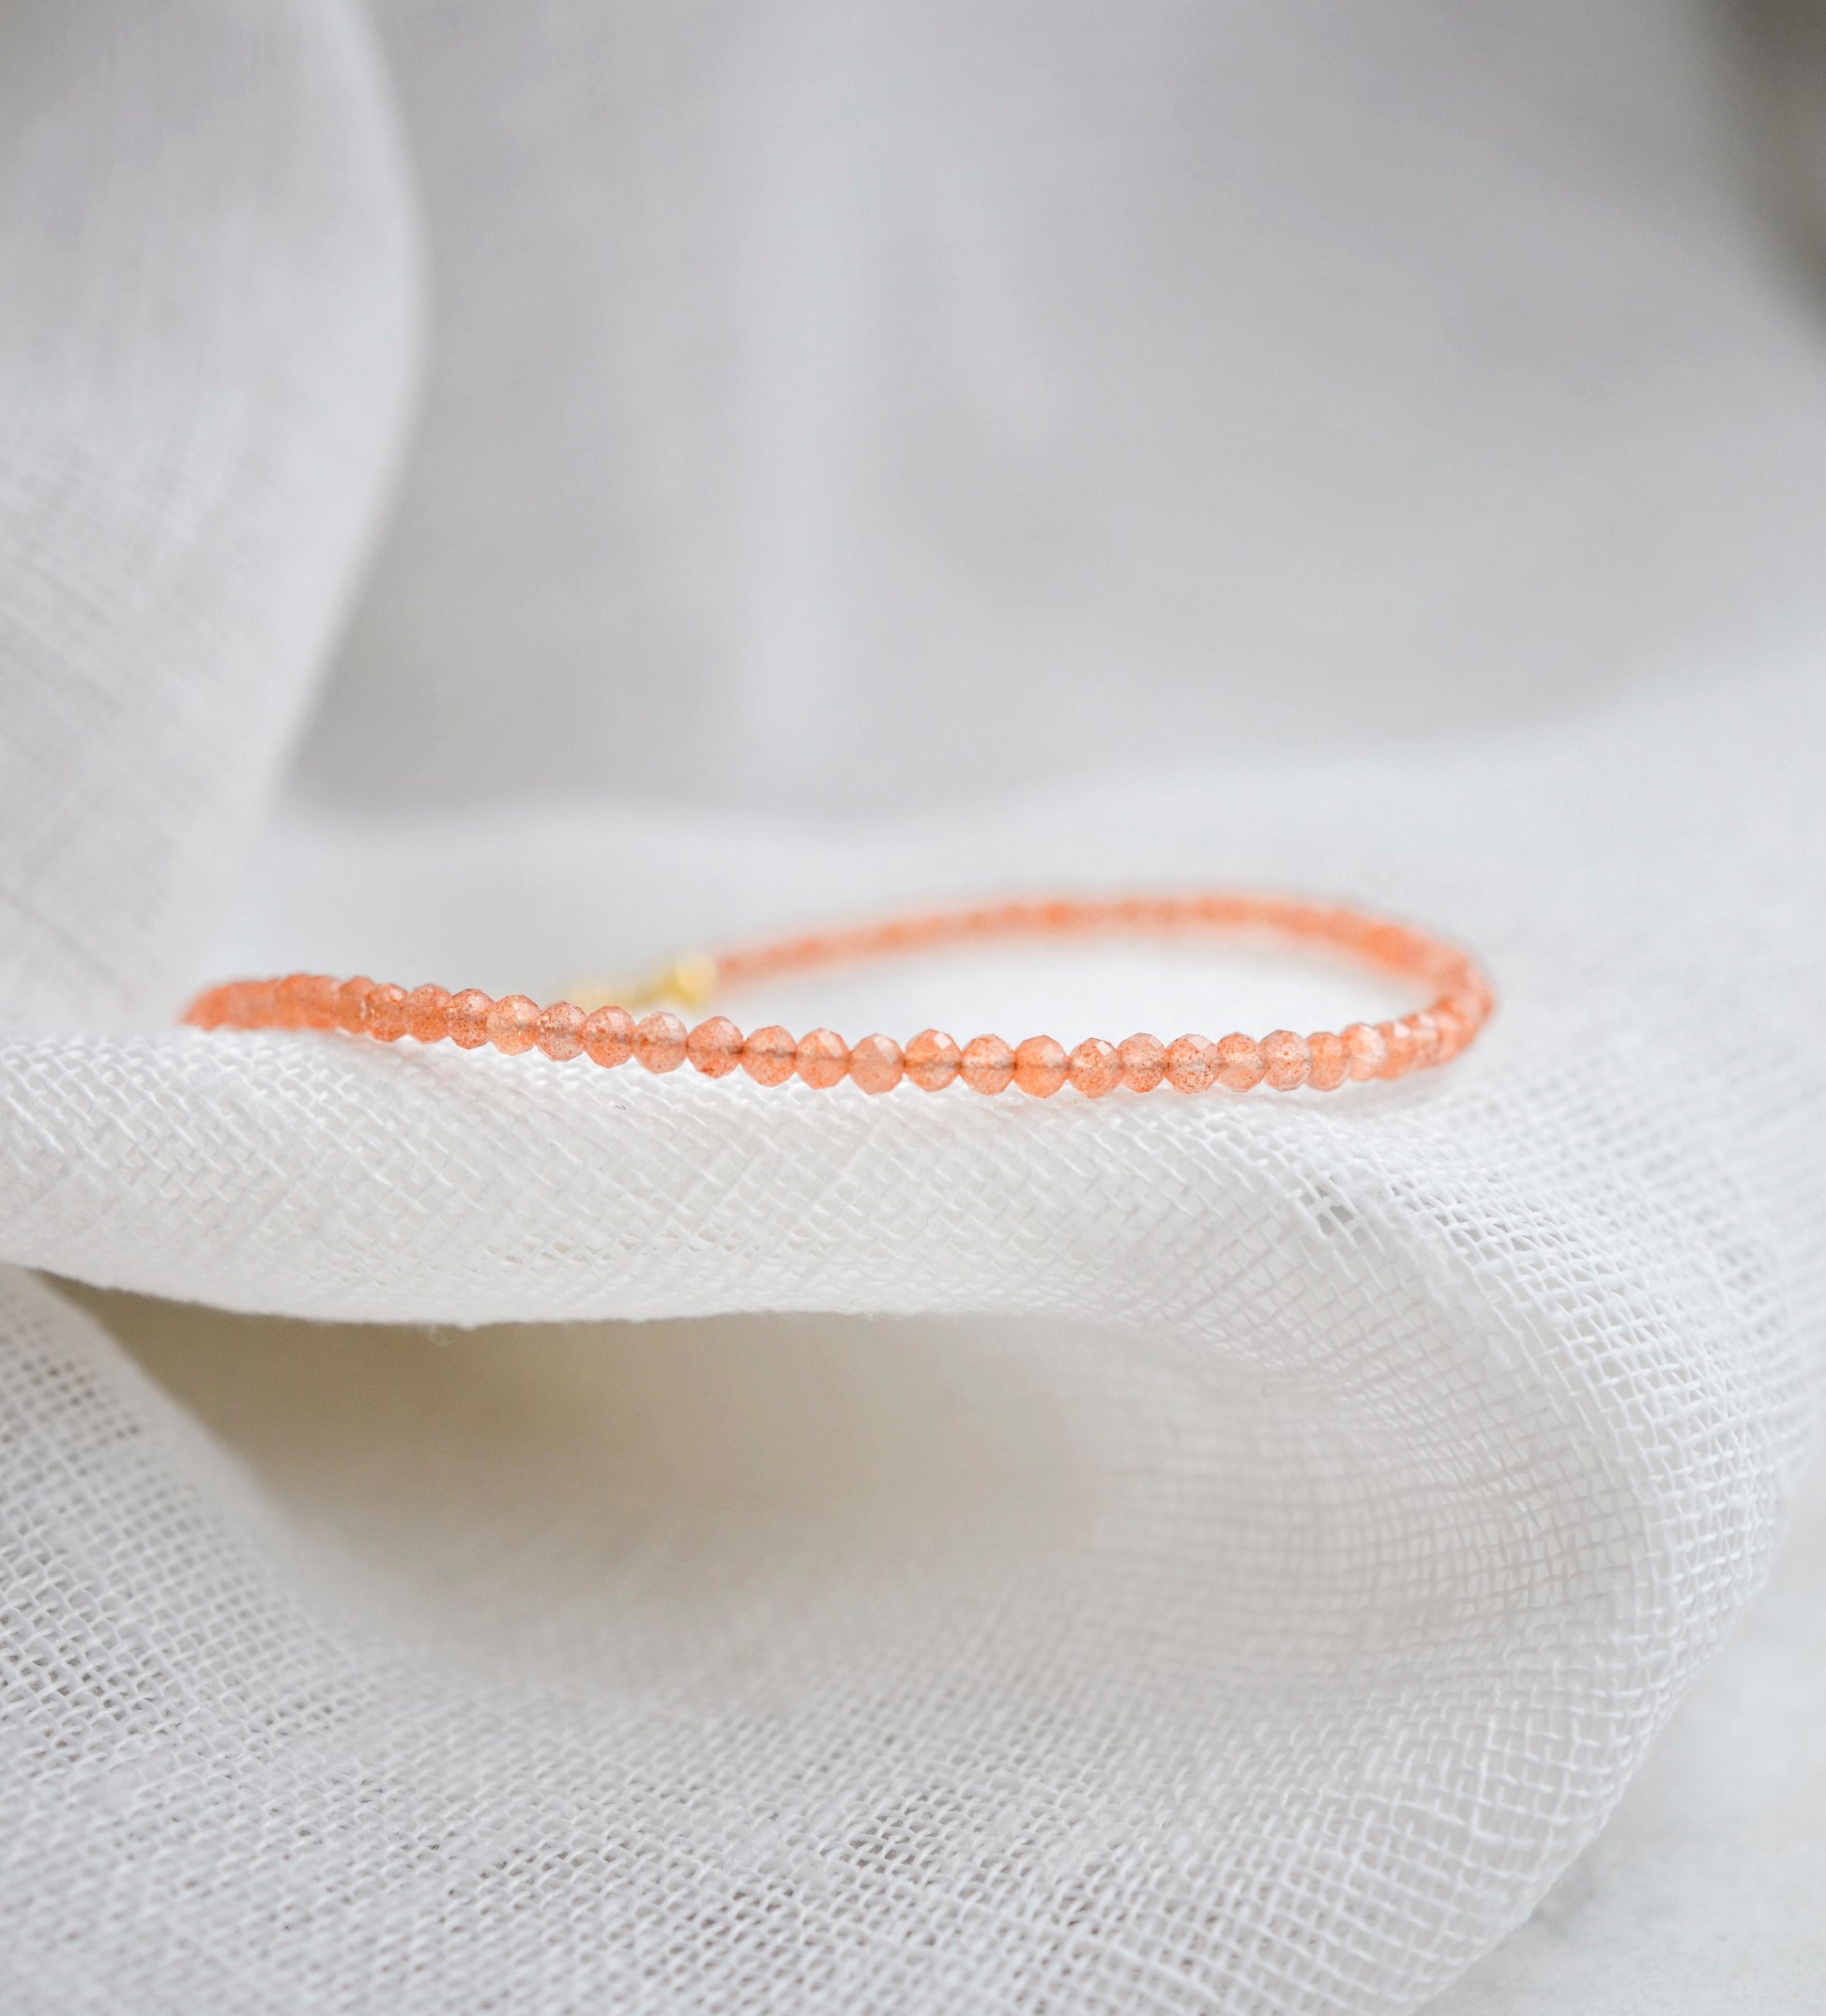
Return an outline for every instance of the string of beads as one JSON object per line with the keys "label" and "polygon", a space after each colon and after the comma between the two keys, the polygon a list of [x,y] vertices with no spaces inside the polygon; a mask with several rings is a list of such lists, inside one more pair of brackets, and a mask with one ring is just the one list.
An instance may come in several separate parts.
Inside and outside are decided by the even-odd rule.
{"label": "string of beads", "polygon": [[950,1034],[927,1028],[905,1045],[875,1033],[851,1046],[824,1027],[798,1037],[778,1024],[745,1032],[720,1013],[689,1027],[674,1011],[659,1008],[638,1019],[626,1004],[539,1003],[522,994],[505,996],[309,974],[228,983],[203,992],[183,1019],[200,1029],[320,1030],[521,1054],[536,1049],[558,1063],[582,1058],[610,1069],[632,1061],[656,1074],[690,1066],[712,1079],[741,1071],[763,1087],[795,1081],[826,1090],[846,1079],[874,1095],[908,1082],[928,1092],[960,1082],[985,1095],[1012,1087],[1032,1097],[1048,1097],[1068,1085],[1092,1100],[1121,1088],[1146,1093],[1164,1084],[1183,1092],[1334,1090],[1350,1080],[1392,1079],[1448,1062],[1472,1043],[1494,1006],[1488,981],[1464,952],[1430,935],[1352,909],[1271,896],[1218,893],[1172,897],[1065,898],[939,911],[779,940],[672,967],[654,988],[628,991],[625,1000],[664,994],[699,1001],[713,988],[844,961],[898,955],[994,938],[1257,931],[1325,948],[1437,990],[1423,1008],[1389,1020],[1302,1034],[1284,1028],[1263,1036],[1087,1038],[1070,1050],[1048,1034],[1010,1045],[992,1033],[958,1045]]}

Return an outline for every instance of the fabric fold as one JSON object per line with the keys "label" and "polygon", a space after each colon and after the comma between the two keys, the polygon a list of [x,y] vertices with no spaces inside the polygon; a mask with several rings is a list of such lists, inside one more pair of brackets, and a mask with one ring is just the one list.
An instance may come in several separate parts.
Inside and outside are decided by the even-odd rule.
{"label": "fabric fold", "polygon": [[166,1015],[220,923],[246,848],[338,634],[376,526],[411,399],[420,310],[414,223],[386,85],[363,19],[334,0],[294,0],[253,10],[218,0],[151,6],[89,0],[11,10],[0,33],[0,802],[5,805],[0,897],[8,954],[0,964],[0,1004],[14,1028],[123,1030]]}
{"label": "fabric fold", "polygon": [[[799,2007],[939,2006],[958,1993],[1127,2006],[1327,2008],[1412,2008],[1519,1918],[1601,1823],[1661,1721],[1764,1571],[1814,1427],[1822,1295],[1809,1234],[1822,1198],[1816,940],[1786,922],[1818,915],[1818,682],[1773,680],[1615,709],[1532,741],[1332,766],[1200,776],[986,817],[921,853],[905,829],[845,857],[851,890],[942,878],[947,854],[1113,877],[1146,860],[1309,885],[1347,851],[1367,887],[1448,927],[1474,914],[1503,1007],[1481,1046],[1437,1079],[1283,1101],[824,1094],[302,1035],[41,1040],[0,1048],[6,1258],[112,1285],[312,1317],[459,1324],[825,1311],[970,1326],[968,1352],[1021,1366],[1015,1395],[966,1379],[978,1431],[1018,1438],[1036,1412],[1062,1425],[1053,1478],[1019,1537],[919,1545],[924,1512],[864,1574],[843,1520],[814,1521],[769,1550],[660,1496],[626,1545],[680,1578],[634,1576],[614,1548],[592,1594],[541,1565],[540,1535],[467,1578],[458,1608],[481,1626],[511,1596],[525,1653],[482,1656],[434,1587],[413,1612],[447,1672],[403,1627],[338,1608],[364,1575],[346,1559],[290,1586],[337,1648],[353,1728],[388,1728],[391,1836],[415,1839],[467,1801],[495,1819],[459,1856],[470,1878],[588,1845],[600,1901],[535,1886],[513,1931],[423,1904],[502,1995],[547,1939],[622,2001],[736,2008],[757,1970]],[[380,943],[391,904],[490,935],[452,895],[466,868],[433,841],[399,864],[366,924],[331,850],[308,870],[338,893],[297,908]],[[691,1856],[691,1913],[733,1914],[662,1978],[631,1925],[684,1922],[662,1840]],[[767,1673],[708,1649],[729,1622],[685,1601],[698,1581],[740,1591]],[[340,1927],[339,1963],[379,1949],[388,1881]],[[951,1489],[946,1413],[920,1420],[932,1501]],[[492,840],[504,891],[550,839],[538,829]],[[566,1759],[565,1819],[515,1807]],[[352,1867],[389,1853],[350,1809]],[[238,1666],[277,1686],[285,1663],[251,1645]],[[726,899],[707,844],[696,914]],[[912,1345],[867,1329],[855,1347],[891,1361]],[[841,1787],[812,1767],[833,1750],[853,1760]],[[291,1880],[272,1868],[246,1878],[270,1902]],[[693,915],[682,854],[670,914]],[[208,1576],[161,1600],[212,1601]],[[281,1548],[257,1571],[288,1587]]]}

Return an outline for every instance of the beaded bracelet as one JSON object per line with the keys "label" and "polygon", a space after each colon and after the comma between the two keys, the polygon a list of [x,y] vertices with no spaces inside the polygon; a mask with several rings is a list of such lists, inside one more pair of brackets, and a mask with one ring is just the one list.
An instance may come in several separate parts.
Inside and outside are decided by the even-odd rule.
{"label": "beaded bracelet", "polygon": [[[1347,1080],[1390,1079],[1446,1062],[1470,1045],[1491,1012],[1494,995],[1475,962],[1455,947],[1414,929],[1349,909],[1271,896],[1210,893],[1185,896],[1032,901],[942,911],[805,936],[681,962],[616,1000],[563,1000],[542,1008],[523,994],[492,1000],[484,993],[305,974],[218,985],[197,997],[182,1019],[201,1029],[338,1030],[392,1043],[403,1036],[518,1054],[536,1048],[556,1062],[583,1057],[608,1068],[632,1060],[655,1074],[690,1064],[713,1079],[741,1069],[758,1084],[831,1088],[846,1077],[867,1093],[886,1093],[905,1079],[930,1092],[959,1081],[986,1095],[1013,1085],[1031,1097],[1048,1097],[1068,1083],[1092,1100],[1121,1087],[1146,1093],[1165,1082],[1180,1092],[1335,1089]],[[1302,1035],[1283,1028],[1263,1037],[1183,1035],[1169,1044],[1140,1032],[1118,1044],[1088,1037],[1070,1051],[1047,1034],[1011,1046],[990,1033],[959,1046],[949,1034],[928,1028],[903,1046],[877,1033],[850,1046],[828,1028],[797,1038],[778,1024],[744,1032],[720,1014],[692,1027],[664,1008],[636,1019],[631,1009],[660,998],[700,1006],[715,988],[840,961],[897,955],[985,939],[1258,930],[1341,953],[1367,966],[1439,990],[1424,1008],[1392,1020]]]}

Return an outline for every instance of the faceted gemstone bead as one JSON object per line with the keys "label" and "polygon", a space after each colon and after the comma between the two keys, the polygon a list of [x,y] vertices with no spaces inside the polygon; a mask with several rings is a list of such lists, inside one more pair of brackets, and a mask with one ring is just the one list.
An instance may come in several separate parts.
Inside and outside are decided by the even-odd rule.
{"label": "faceted gemstone bead", "polygon": [[1363,1081],[1380,1077],[1387,1054],[1387,1046],[1380,1028],[1360,1022],[1347,1026],[1341,1035],[1349,1062],[1349,1076],[1353,1080]]}
{"label": "faceted gemstone bead", "polygon": [[688,1060],[699,1073],[709,1077],[721,1077],[738,1070],[741,1061],[743,1039],[740,1029],[726,1016],[716,1016],[700,1022],[691,1031],[687,1044]]}
{"label": "faceted gemstone bead", "polygon": [[830,1030],[821,1028],[807,1033],[799,1043],[796,1053],[796,1070],[804,1083],[816,1089],[828,1089],[840,1082],[848,1070],[849,1051],[842,1037]]}
{"label": "faceted gemstone bead", "polygon": [[1442,1000],[1431,1012],[1437,1033],[1437,1061],[1443,1063],[1457,1056],[1466,1046],[1472,1035],[1472,1026],[1469,1020],[1450,997]]}
{"label": "faceted gemstone bead", "polygon": [[326,1029],[335,1026],[337,984],[327,976],[301,973],[288,976],[281,982],[276,991],[275,1003],[279,1015],[286,1026],[298,1029]]}
{"label": "faceted gemstone bead", "polygon": [[993,1095],[1004,1090],[1013,1078],[1015,1061],[1013,1050],[998,1036],[987,1034],[976,1037],[963,1047],[958,1074],[971,1089],[985,1095]]}
{"label": "faceted gemstone bead", "polygon": [[535,1034],[536,1043],[540,1051],[554,1061],[572,1061],[583,1052],[583,1030],[587,1017],[580,1007],[568,1001],[559,1001],[546,1006],[540,1015]]}
{"label": "faceted gemstone bead", "polygon": [[866,1036],[851,1048],[848,1061],[849,1076],[866,1093],[878,1094],[891,1091],[900,1082],[904,1073],[904,1057],[899,1045],[880,1033]]}
{"label": "faceted gemstone bead", "polygon": [[449,1036],[451,996],[445,988],[425,984],[407,994],[405,1004],[406,1032],[420,1044],[434,1044]]}
{"label": "faceted gemstone bead", "polygon": [[1073,1048],[1068,1061],[1068,1076],[1072,1084],[1083,1096],[1093,1099],[1101,1098],[1123,1082],[1123,1069],[1120,1055],[1116,1046],[1102,1039],[1088,1037]]}
{"label": "faceted gemstone bead", "polygon": [[905,1074],[907,1079],[925,1092],[936,1092],[947,1088],[958,1077],[963,1054],[951,1035],[928,1028],[916,1035],[906,1046],[905,1053]]}
{"label": "faceted gemstone bead", "polygon": [[1314,1090],[1328,1091],[1337,1089],[1348,1075],[1349,1061],[1343,1038],[1333,1031],[1320,1031],[1309,1034],[1307,1041],[1310,1061],[1307,1083]]}
{"label": "faceted gemstone bead", "polygon": [[182,1017],[183,1024],[204,1031],[218,1029],[225,1022],[228,990],[225,986],[218,986],[200,993],[188,1005]]}
{"label": "faceted gemstone bead", "polygon": [[282,1027],[304,1028],[302,990],[308,985],[311,976],[301,973],[295,973],[279,979],[274,990],[275,1018]]}
{"label": "faceted gemstone bead", "polygon": [[1440,971],[1441,996],[1433,1006],[1451,1005],[1466,1015],[1475,1023],[1487,1016],[1494,1005],[1494,996],[1485,977],[1467,961],[1460,959]]}
{"label": "faceted gemstone bead", "polygon": [[1395,1079],[1405,1076],[1414,1068],[1416,1054],[1416,1041],[1412,1031],[1405,1018],[1377,1025],[1385,1046],[1385,1055],[1380,1076],[1387,1079]]}
{"label": "faceted gemstone bead", "polygon": [[677,1069],[685,1062],[688,1052],[688,1032],[681,1019],[670,1011],[657,1011],[647,1016],[636,1025],[634,1032],[634,1054],[637,1061],[649,1072],[661,1074]]}
{"label": "faceted gemstone bead", "polygon": [[520,1055],[532,1047],[538,1037],[540,1008],[527,996],[515,994],[496,1000],[489,1010],[486,1026],[489,1041],[505,1055]]}
{"label": "faceted gemstone bead", "polygon": [[1371,926],[1361,940],[1364,956],[1392,971],[1401,972],[1412,969],[1429,948],[1406,928],[1392,924],[1380,924]]}
{"label": "faceted gemstone bead", "polygon": [[1245,1035],[1233,1032],[1219,1041],[1216,1077],[1219,1083],[1233,1092],[1247,1092],[1260,1082],[1265,1073],[1265,1064],[1260,1047],[1254,1040]]}
{"label": "faceted gemstone bead", "polygon": [[337,989],[335,1017],[336,1026],[349,1032],[359,1032],[363,1027],[362,1003],[375,984],[364,974],[348,979]]}
{"label": "faceted gemstone bead", "polygon": [[1219,1046],[1202,1035],[1187,1034],[1176,1039],[1166,1049],[1166,1078],[1176,1090],[1185,1093],[1204,1092],[1217,1080],[1222,1061]]}
{"label": "faceted gemstone bead", "polygon": [[742,1046],[741,1066],[756,1083],[765,1086],[777,1086],[793,1077],[796,1069],[797,1043],[790,1031],[779,1025],[769,1025],[750,1033]]}
{"label": "faceted gemstone bead", "polygon": [[1063,1046],[1050,1036],[1039,1035],[1023,1040],[1014,1050],[1013,1082],[1020,1091],[1028,1096],[1042,1098],[1054,1095],[1067,1080],[1069,1061]]}
{"label": "faceted gemstone bead", "polygon": [[337,1026],[338,1003],[338,984],[332,976],[313,975],[309,980],[304,1005],[306,1026],[317,1030],[328,1030]]}
{"label": "faceted gemstone bead", "polygon": [[1404,1018],[1405,1025],[1411,1033],[1414,1045],[1414,1069],[1429,1068],[1439,1061],[1440,1031],[1439,1027],[1431,1012],[1422,1011]]}
{"label": "faceted gemstone bead", "polygon": [[1118,1046],[1124,1083],[1129,1089],[1138,1092],[1150,1092],[1158,1086],[1165,1076],[1167,1061],[1167,1047],[1150,1034],[1136,1032]]}
{"label": "faceted gemstone bead", "polygon": [[632,1016],[622,1007],[610,1005],[599,1008],[586,1016],[580,1033],[584,1052],[596,1065],[610,1068],[625,1063],[634,1053],[635,1024]]}
{"label": "faceted gemstone bead", "polygon": [[362,1006],[363,1027],[370,1035],[388,1042],[398,1040],[405,1034],[405,989],[388,983],[372,987],[364,998]]}
{"label": "faceted gemstone bead", "polygon": [[461,1048],[471,1049],[482,1046],[489,1042],[488,1018],[494,1004],[492,998],[479,989],[465,989],[455,993],[451,998],[449,1013],[449,1037]]}
{"label": "faceted gemstone bead", "polygon": [[1306,1039],[1287,1030],[1276,1030],[1261,1040],[1260,1048],[1264,1065],[1264,1080],[1272,1090],[1285,1091],[1296,1089],[1307,1080],[1311,1061]]}

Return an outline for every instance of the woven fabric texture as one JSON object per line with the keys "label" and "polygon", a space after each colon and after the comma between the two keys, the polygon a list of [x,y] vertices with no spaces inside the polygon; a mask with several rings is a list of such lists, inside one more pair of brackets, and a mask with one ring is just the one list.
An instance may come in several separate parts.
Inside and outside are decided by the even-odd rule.
{"label": "woven fabric texture", "polygon": [[551,1530],[516,1534],[483,1442],[453,1515],[484,1556],[430,1577],[441,1598],[389,1615],[346,1554],[274,1526],[91,1330],[21,1280],[8,1291],[8,1543],[25,1576],[8,1641],[18,1992],[63,1976],[195,2008],[244,1979],[255,2006],[452,2008],[482,1987],[510,2006],[936,2009],[1019,1998],[1083,2009],[1410,2008],[1523,1913],[1602,1819],[1662,1718],[1764,1569],[1812,1425],[1822,1164],[1817,749],[1826,718],[1811,689],[1770,688],[1622,714],[1502,757],[1333,781],[1322,815],[1220,780],[957,836],[984,854],[1079,866],[1086,843],[1314,876],[1346,832],[1374,884],[1425,916],[1476,914],[1505,1002],[1484,1046],[1440,1079],[1320,1103],[827,1095],[311,1037],[49,1038],[0,1049],[8,1257],[103,1283],[317,1316],[473,1321],[819,1310],[977,1320],[965,1336],[882,1334],[868,1434],[786,1358],[805,1423],[799,1520],[684,1493],[601,1509],[582,1450]]}
{"label": "woven fabric texture", "polygon": [[[641,527],[561,418],[586,406],[601,295],[574,267],[576,212],[540,207],[559,244],[534,256],[508,197],[599,159],[586,9],[544,50],[544,98],[481,54],[526,56],[506,9],[229,0],[17,8],[0,24],[0,1998],[9,2011],[1411,2011],[1528,1912],[1599,1826],[1684,1689],[1765,1572],[1815,1438],[1826,1201],[1818,445],[1826,392],[1718,205],[1655,163],[1685,157],[1627,98],[1616,127],[1558,96],[1563,65],[1516,36],[1421,55],[1433,8],[1391,8],[1415,67],[1394,122],[1476,79],[1423,147],[1378,149],[1366,121],[1363,216],[1391,199],[1498,190],[1538,263],[1481,355],[1488,382],[1453,381],[1417,471],[1367,420],[1380,386],[1414,424],[1444,366],[1414,333],[1466,299],[1487,211],[1423,213],[1406,245],[1432,286],[1347,343],[1291,201],[1258,272],[1241,224],[1278,183],[1237,172],[1225,267],[1135,320],[1023,220],[1069,133],[1070,92],[1000,214],[1010,293],[934,286],[966,306],[968,365],[897,397],[887,350],[843,324],[882,377],[815,399],[789,313],[747,361],[655,314],[628,338],[652,398],[609,402],[647,482],[694,524],[692,484],[730,438],[693,431],[713,380],[758,430],[742,452],[772,473],[733,514],[759,600],[721,604],[727,551]],[[1440,1074],[1287,1099],[866,1097],[326,1037],[200,1034],[168,1026],[188,982],[216,966],[365,969],[553,997],[581,968],[903,901],[1031,888],[1224,882],[1335,893],[1463,937],[1501,997],[1476,1048]],[[1153,332],[1185,328],[1236,281],[1239,359],[1280,354],[1278,329],[1336,395],[1306,449],[1336,481],[1340,526],[1398,521],[1404,593],[1389,596],[1382,556],[1281,581],[1244,564],[1229,613],[1173,603],[1150,546],[1060,616],[1073,564],[1020,574],[1022,542],[955,551],[959,499],[917,481],[918,448],[958,389],[1004,415],[1011,386],[1108,383],[1113,356],[1135,402],[1078,444],[1013,431],[984,491],[1096,526],[1087,471],[1158,458],[1183,567],[1237,518],[1195,475],[1251,462],[1226,371],[1169,370]],[[840,973],[769,1010],[855,1035],[1334,1025],[1370,997],[1328,969],[1169,949]],[[1385,636],[1381,674],[1423,660],[1415,719],[1480,626],[1595,661],[1621,611],[1654,612],[1629,671],[1668,675],[1522,729],[1213,757],[1225,711],[1194,675],[1213,625],[1245,634],[1307,707],[1346,676],[1301,655],[1316,635],[1373,641],[1383,603],[1436,618]],[[818,630],[829,585],[804,556],[836,527],[936,625],[905,665],[866,625]],[[367,601],[357,579],[417,386],[421,203],[434,249],[429,425]],[[119,1348],[95,1290],[216,1305],[155,1379]],[[466,255],[574,283],[566,327],[530,363]],[[1325,37],[1237,8],[1250,76],[1303,78]],[[496,84],[513,145],[476,157],[438,109],[458,73]],[[491,488],[507,374],[535,371],[555,420]],[[847,720],[831,681],[852,649],[893,694],[917,761],[888,779],[893,711]],[[945,655],[1012,580],[1004,661],[1017,702]],[[1118,242],[1186,165],[1073,170],[1105,192]],[[1458,454],[1506,451],[1500,509],[1455,544]],[[798,462],[775,434],[780,402],[873,417]],[[311,794],[273,800],[275,779],[345,626],[306,767]],[[806,817],[805,736],[858,803],[841,829]],[[620,715],[582,670],[616,639],[643,665]],[[1665,9],[1566,9],[1625,53]],[[982,243],[943,178],[925,193],[968,273]],[[1175,48],[1163,8],[1129,111],[1135,130]],[[1102,76],[1094,24],[1059,30],[1059,76]],[[613,208],[689,99],[659,93]],[[668,41],[680,74],[731,23],[714,8]],[[845,48],[889,73],[922,10],[877,10],[903,38]],[[481,773],[579,795],[480,804]],[[694,779],[671,730],[707,719],[715,759]],[[1384,56],[1352,43],[1330,87],[1341,101]],[[1608,377],[1621,330],[1655,330],[1651,357]],[[1110,737],[1122,774],[1056,780]],[[1287,434],[1254,465],[1298,496]],[[1080,621],[1092,642],[1046,683],[1047,654]],[[1114,639],[1151,668],[1133,692],[1107,670]],[[1171,221],[1189,257],[1212,221],[1197,202]],[[1438,171],[1456,144],[1490,156],[1468,180]]]}

